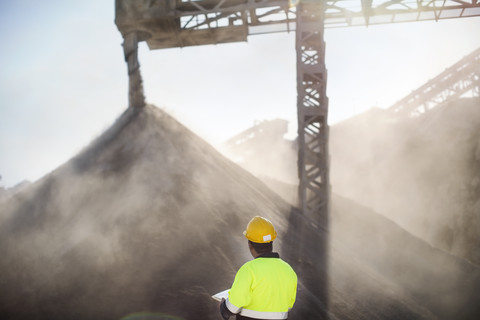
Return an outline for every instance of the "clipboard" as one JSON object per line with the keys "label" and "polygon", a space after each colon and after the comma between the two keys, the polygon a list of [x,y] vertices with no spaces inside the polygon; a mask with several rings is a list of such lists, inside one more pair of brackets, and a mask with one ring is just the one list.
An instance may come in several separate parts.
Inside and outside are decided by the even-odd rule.
{"label": "clipboard", "polygon": [[231,289],[227,289],[225,290],[220,292],[212,296],[211,297],[215,300],[220,302],[223,299],[227,299],[228,297],[228,293],[230,290]]}

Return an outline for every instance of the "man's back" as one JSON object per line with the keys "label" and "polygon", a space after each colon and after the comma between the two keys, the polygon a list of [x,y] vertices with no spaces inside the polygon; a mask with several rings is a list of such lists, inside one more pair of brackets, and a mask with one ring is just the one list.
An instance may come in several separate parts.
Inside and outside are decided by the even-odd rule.
{"label": "man's back", "polygon": [[231,311],[235,313],[239,311],[241,315],[254,318],[261,318],[268,313],[268,317],[274,319],[286,319],[288,315],[288,311],[292,308],[296,297],[297,277],[294,271],[289,264],[279,258],[278,253],[266,253],[244,264],[238,271],[231,289],[229,293],[228,306]]}

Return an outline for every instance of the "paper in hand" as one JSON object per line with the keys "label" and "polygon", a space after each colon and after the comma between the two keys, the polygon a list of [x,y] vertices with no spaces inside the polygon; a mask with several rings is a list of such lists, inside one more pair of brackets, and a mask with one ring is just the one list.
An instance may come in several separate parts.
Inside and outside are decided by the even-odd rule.
{"label": "paper in hand", "polygon": [[222,291],[212,296],[213,299],[217,301],[221,301],[223,299],[227,299],[228,297],[228,291],[231,289],[227,289],[227,290]]}

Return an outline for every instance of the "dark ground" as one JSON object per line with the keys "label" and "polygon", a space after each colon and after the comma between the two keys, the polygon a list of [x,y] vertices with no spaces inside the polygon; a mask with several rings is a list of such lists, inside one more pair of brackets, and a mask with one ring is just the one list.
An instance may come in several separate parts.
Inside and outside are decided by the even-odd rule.
{"label": "dark ground", "polygon": [[[299,278],[298,299],[289,319],[317,319],[326,314],[332,319],[478,319],[479,269],[474,266],[431,247],[390,221],[344,198],[333,197],[331,221],[328,228],[312,229],[291,206],[257,179],[222,156],[210,146],[162,111],[151,105],[140,111],[127,110],[111,128],[73,159],[3,204],[0,211],[0,319],[94,319],[130,319],[143,312],[147,319],[218,319],[216,304],[209,296],[229,287],[238,268],[250,258],[242,231],[253,215],[263,215],[273,221],[280,235],[274,247],[297,271]],[[316,253],[328,247],[328,255]]]}

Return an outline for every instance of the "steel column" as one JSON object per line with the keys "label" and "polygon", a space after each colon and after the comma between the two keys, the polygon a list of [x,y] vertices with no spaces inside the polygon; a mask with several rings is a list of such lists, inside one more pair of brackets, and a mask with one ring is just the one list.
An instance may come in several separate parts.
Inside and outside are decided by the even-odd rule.
{"label": "steel column", "polygon": [[[326,95],[327,72],[325,62],[324,22],[325,10],[325,0],[302,0],[297,8],[296,25],[297,81],[298,145],[299,205],[305,218],[302,229],[303,243],[309,244],[302,251],[302,268],[309,277],[303,280],[311,298],[310,302],[317,311],[316,319],[328,319],[328,236],[330,187],[329,182],[328,126],[327,122],[328,110],[328,99]],[[312,315],[303,315],[307,317]]]}
{"label": "steel column", "polygon": [[310,1],[302,1],[297,10],[296,46],[297,56],[297,93],[298,136],[299,148],[298,171],[300,183],[299,192],[300,206],[306,216],[324,226],[328,226],[329,192],[329,170],[328,136],[329,130],[327,122],[328,110],[328,99],[326,95],[327,72],[325,64],[325,45],[323,37],[324,26],[323,22],[324,12],[324,0],[312,0]]}

